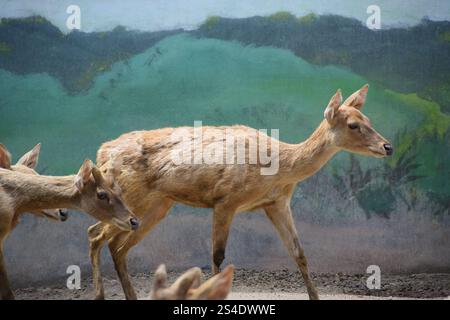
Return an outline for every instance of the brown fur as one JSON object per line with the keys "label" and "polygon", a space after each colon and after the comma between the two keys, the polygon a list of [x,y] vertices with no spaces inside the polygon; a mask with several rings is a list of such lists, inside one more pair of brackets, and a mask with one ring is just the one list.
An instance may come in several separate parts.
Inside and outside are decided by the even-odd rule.
{"label": "brown fur", "polygon": [[[17,165],[0,168],[0,298],[13,300],[14,296],[8,281],[3,255],[3,241],[16,225],[21,214],[25,212],[48,215],[52,209],[63,208],[72,208],[87,212],[94,217],[105,222],[110,222],[126,230],[131,230],[130,221],[133,216],[123,203],[118,192],[113,190],[111,184],[106,183],[98,169],[94,166],[90,160],[85,161],[77,176],[54,177],[37,175],[33,169],[27,166],[35,167],[39,148],[33,150],[33,152],[22,157]],[[109,200],[101,200],[96,197],[100,191],[108,195]],[[5,147],[1,145],[0,157],[10,156]]]}
{"label": "brown fur", "polygon": [[[23,155],[17,162],[15,165],[9,166],[10,169],[14,171],[34,175],[39,175],[34,169],[37,167],[41,146],[40,142],[28,152]],[[67,209],[58,208],[56,209],[48,209],[38,210],[30,212],[31,213],[38,216],[48,218],[52,220],[61,221],[65,221],[67,218]],[[2,156],[5,157],[10,156],[8,151],[5,146],[0,144],[0,159]],[[0,168],[8,169],[7,166],[1,166],[0,164]]]}
{"label": "brown fur", "polygon": [[[160,220],[164,218],[174,203],[178,202],[197,207],[214,208],[212,238],[213,271],[217,273],[224,258],[225,249],[230,227],[234,213],[262,208],[274,225],[292,257],[298,265],[305,282],[311,299],[317,299],[318,295],[309,275],[306,258],[299,241],[290,206],[291,197],[296,184],[314,174],[334,155],[341,150],[379,157],[386,155],[385,146],[388,142],[372,128],[369,121],[359,110],[364,103],[368,87],[366,85],[343,102],[340,90],[332,97],[325,111],[325,119],[307,140],[299,144],[291,144],[279,142],[279,172],[274,175],[260,175],[261,161],[249,165],[249,155],[246,153],[246,164],[175,164],[171,159],[171,152],[178,144],[171,139],[171,134],[180,129],[168,128],[149,131],[138,131],[125,134],[112,141],[104,143],[98,151],[97,162],[106,173],[112,159],[119,157],[124,158],[121,173],[112,177],[122,188],[125,201],[142,221],[142,227],[135,233],[121,232],[114,227],[99,223],[89,228],[92,261],[97,300],[104,298],[103,287],[101,279],[99,253],[104,242],[108,241],[113,260],[127,298],[135,300],[136,296],[129,280],[125,258],[129,249],[139,242]],[[245,140],[247,145],[254,143],[257,138],[268,137],[254,129],[244,126],[232,126],[234,136]],[[220,140],[219,136],[229,127],[203,127],[203,148]],[[193,128],[180,128],[186,131],[185,135],[193,141]],[[357,125],[357,129],[351,129],[347,126],[351,123]],[[277,142],[269,137],[270,145]]]}

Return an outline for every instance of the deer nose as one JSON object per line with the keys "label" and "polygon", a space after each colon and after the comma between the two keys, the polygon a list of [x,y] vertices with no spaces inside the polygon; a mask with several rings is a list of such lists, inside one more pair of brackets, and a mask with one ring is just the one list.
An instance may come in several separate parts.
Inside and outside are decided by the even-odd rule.
{"label": "deer nose", "polygon": [[392,155],[394,151],[392,146],[390,145],[392,144],[384,144],[383,146],[385,150],[387,155],[390,156]]}
{"label": "deer nose", "polygon": [[59,209],[59,214],[61,222],[62,221],[66,221],[68,218],[68,211],[65,209]]}
{"label": "deer nose", "polygon": [[130,221],[131,228],[132,230],[136,230],[139,226],[139,221],[135,218],[130,218],[129,222]]}

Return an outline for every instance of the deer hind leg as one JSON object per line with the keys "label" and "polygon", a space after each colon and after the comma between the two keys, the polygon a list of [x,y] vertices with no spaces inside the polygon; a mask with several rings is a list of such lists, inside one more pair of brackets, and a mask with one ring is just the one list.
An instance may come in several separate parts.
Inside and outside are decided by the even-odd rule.
{"label": "deer hind leg", "polygon": [[274,225],[288,250],[290,255],[294,258],[299,268],[305,283],[310,300],[318,300],[319,298],[315,287],[310,277],[307,265],[307,260],[305,256],[298,237],[289,203],[284,201],[265,208],[266,214]]}
{"label": "deer hind leg", "polygon": [[235,211],[234,209],[228,209],[221,207],[215,207],[214,210],[212,228],[212,268],[213,274],[218,274],[220,271],[220,266],[225,258],[225,251],[230,229],[233,217],[234,217]]}
{"label": "deer hind leg", "polygon": [[4,240],[8,234],[8,230],[0,228],[0,299],[3,300],[12,300],[15,298],[10,286],[7,274],[6,269],[3,252],[3,246]]}
{"label": "deer hind leg", "polygon": [[100,256],[101,250],[106,241],[115,235],[120,232],[120,229],[112,225],[101,222],[99,222],[88,228],[88,234],[90,246],[90,256],[92,268],[94,286],[95,290],[95,300],[101,300],[105,299],[103,283],[101,273],[101,267]]}
{"label": "deer hind leg", "polygon": [[166,216],[173,204],[173,201],[169,199],[161,199],[153,204],[148,212],[141,219],[140,227],[136,231],[121,233],[112,238],[109,243],[109,247],[116,270],[127,300],[136,300],[137,296],[134,290],[128,275],[126,256],[129,250],[135,245],[141,241],[152,228]]}

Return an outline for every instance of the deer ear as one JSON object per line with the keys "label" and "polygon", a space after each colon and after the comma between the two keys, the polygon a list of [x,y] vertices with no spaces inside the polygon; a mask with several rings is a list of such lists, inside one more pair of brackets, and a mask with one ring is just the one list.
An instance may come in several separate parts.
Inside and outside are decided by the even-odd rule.
{"label": "deer ear", "polygon": [[35,169],[37,165],[41,147],[41,143],[38,143],[33,149],[26,153],[18,160],[17,164],[23,165],[32,169]]}
{"label": "deer ear", "polygon": [[337,91],[330,100],[324,112],[324,118],[330,123],[336,114],[343,100],[341,91],[339,88]]}
{"label": "deer ear", "polygon": [[222,300],[226,298],[231,290],[233,278],[234,270],[234,265],[229,265],[221,272],[217,274],[202,284],[196,289],[192,291],[192,295],[188,298],[195,300]]}
{"label": "deer ear", "polygon": [[0,144],[0,168],[10,169],[11,163],[11,155],[3,144]]}
{"label": "deer ear", "polygon": [[202,273],[200,268],[195,267],[190,269],[183,274],[172,284],[171,288],[175,295],[176,299],[187,299],[188,291],[191,289],[197,288],[199,286]]}
{"label": "deer ear", "polygon": [[83,163],[77,174],[75,178],[75,184],[78,190],[81,191],[83,190],[85,186],[88,182],[91,176],[92,171],[94,166],[91,160],[87,159],[83,162]]}
{"label": "deer ear", "polygon": [[213,289],[209,294],[208,296],[208,300],[223,300],[227,297],[231,290],[233,279],[234,271],[234,267],[233,265],[229,265],[221,272],[221,276],[216,283]]}
{"label": "deer ear", "polygon": [[103,175],[100,170],[96,165],[93,165],[92,168],[92,174],[94,178],[97,185],[104,185],[105,183],[105,181]]}
{"label": "deer ear", "polygon": [[157,269],[154,276],[153,289],[154,292],[158,291],[158,290],[166,288],[167,275],[166,268],[164,264],[161,264]]}
{"label": "deer ear", "polygon": [[353,107],[357,109],[361,109],[365,103],[367,94],[368,93],[369,85],[365,84],[362,88],[352,94],[352,95],[347,98],[343,104],[349,106]]}

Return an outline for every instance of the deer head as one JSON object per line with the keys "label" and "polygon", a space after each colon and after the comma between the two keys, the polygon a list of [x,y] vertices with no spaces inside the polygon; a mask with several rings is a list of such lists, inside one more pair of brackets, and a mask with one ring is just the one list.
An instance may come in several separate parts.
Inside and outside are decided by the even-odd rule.
{"label": "deer head", "polygon": [[203,283],[201,283],[202,271],[198,268],[191,268],[183,274],[170,286],[166,285],[167,275],[165,265],[160,265],[155,273],[153,288],[150,294],[150,299],[155,300],[222,300],[227,297],[231,289],[233,279],[234,269],[232,265],[227,266],[224,270]]}
{"label": "deer head", "polygon": [[111,223],[124,230],[128,231],[137,229],[140,224],[134,215],[123,202],[119,186],[115,183],[113,179],[108,179],[104,177],[99,168],[92,163],[92,161],[87,159],[84,162],[75,178],[75,185],[80,195],[80,208],[84,211],[100,221]]}
{"label": "deer head", "polygon": [[368,117],[361,112],[361,109],[365,103],[369,86],[366,83],[362,88],[355,92],[342,103],[342,95],[340,90],[337,91],[330,101],[324,113],[324,116],[328,123],[332,141],[336,147],[352,152],[368,156],[379,157],[377,158],[393,155],[393,146],[373,128]]}
{"label": "deer head", "polygon": [[[31,150],[23,155],[18,161],[15,165],[11,165],[11,156],[9,152],[6,147],[2,144],[0,144],[0,168],[7,169],[22,173],[34,175],[38,175],[38,173],[34,170],[37,165],[40,151],[41,144],[39,143]],[[54,220],[61,221],[66,221],[68,218],[68,209],[46,209],[44,210],[38,210],[30,213]]]}

